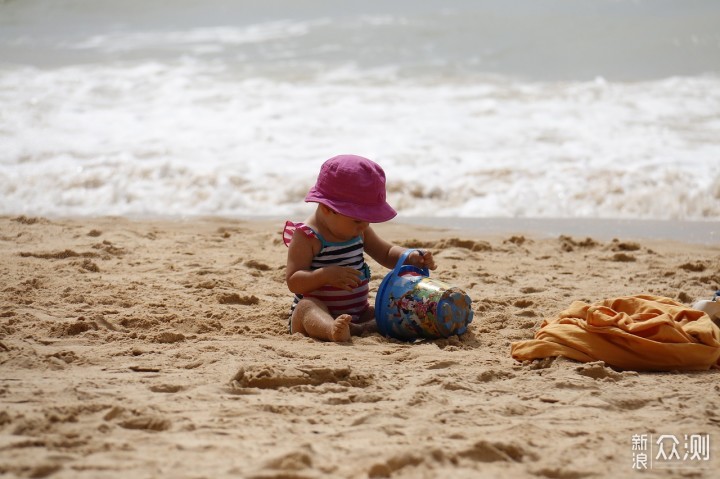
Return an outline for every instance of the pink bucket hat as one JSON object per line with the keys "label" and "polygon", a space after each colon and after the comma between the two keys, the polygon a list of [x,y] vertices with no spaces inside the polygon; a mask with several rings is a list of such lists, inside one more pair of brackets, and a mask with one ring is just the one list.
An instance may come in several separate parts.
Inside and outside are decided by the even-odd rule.
{"label": "pink bucket hat", "polygon": [[385,174],[382,168],[374,162],[366,158],[354,155],[340,155],[327,160],[321,167],[316,183],[310,190],[305,198],[306,202],[322,203],[337,212],[351,218],[372,223],[378,223],[387,221],[395,217],[397,213],[386,201]]}

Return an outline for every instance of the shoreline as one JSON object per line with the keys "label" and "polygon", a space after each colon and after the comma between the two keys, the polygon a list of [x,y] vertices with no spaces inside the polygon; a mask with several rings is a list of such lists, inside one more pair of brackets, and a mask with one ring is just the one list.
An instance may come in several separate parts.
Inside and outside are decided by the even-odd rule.
{"label": "shoreline", "polygon": [[[667,220],[645,219],[603,218],[515,218],[493,217],[406,216],[400,215],[383,225],[418,227],[422,226],[443,230],[449,230],[457,234],[497,236],[512,234],[522,234],[545,238],[564,236],[585,236],[605,240],[619,239],[636,240],[664,240],[711,245],[720,244],[720,221],[712,220]],[[0,218],[10,219],[21,217],[60,221],[64,220],[89,221],[115,218],[132,221],[189,223],[196,221],[255,221],[271,223],[276,222],[281,227],[285,220],[293,219],[289,216],[271,215],[138,215],[57,216],[53,215],[1,214]]]}
{"label": "shoreline", "polygon": [[713,245],[720,244],[720,221],[610,219],[596,218],[500,218],[404,217],[398,220],[413,225],[442,227],[455,229],[483,235],[530,234],[542,237],[556,237],[561,235],[586,236],[609,241],[614,238],[638,240],[666,240]]}

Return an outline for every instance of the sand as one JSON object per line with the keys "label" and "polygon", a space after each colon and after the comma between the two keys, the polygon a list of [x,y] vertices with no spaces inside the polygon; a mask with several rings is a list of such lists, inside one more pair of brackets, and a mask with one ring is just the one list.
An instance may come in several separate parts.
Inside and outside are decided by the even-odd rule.
{"label": "sand", "polygon": [[[101,478],[349,478],[540,477],[564,479],[591,477],[717,477],[720,450],[720,371],[655,373],[617,371],[599,362],[584,364],[560,358],[518,363],[510,357],[511,342],[532,337],[543,318],[552,316],[576,300],[595,301],[610,297],[646,293],[670,297],[688,304],[711,295],[720,285],[720,245],[649,239],[493,234],[394,223],[376,226],[381,235],[401,245],[421,243],[435,251],[439,267],[433,276],[464,289],[472,297],[475,318],[465,336],[407,344],[370,334],[346,344],[325,343],[286,333],[290,296],[284,283],[285,246],[280,241],[281,220],[194,219],[190,220],[132,220],[120,218],[47,219],[23,217],[0,217],[0,474],[4,477]],[[710,459],[657,462],[641,476],[634,469],[633,436],[674,435],[680,442],[694,434],[710,437]],[[371,261],[373,295],[386,271]]]}

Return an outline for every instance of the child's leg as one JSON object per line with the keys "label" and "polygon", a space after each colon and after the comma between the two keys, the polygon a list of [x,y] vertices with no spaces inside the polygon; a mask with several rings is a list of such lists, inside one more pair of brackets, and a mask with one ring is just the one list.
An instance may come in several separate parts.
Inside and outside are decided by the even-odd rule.
{"label": "child's leg", "polygon": [[313,298],[304,298],[299,301],[294,310],[291,322],[291,332],[294,333],[298,332],[317,339],[339,342],[345,342],[350,340],[350,323],[353,318],[349,315],[341,315],[336,318],[331,316],[326,306],[320,301]]}

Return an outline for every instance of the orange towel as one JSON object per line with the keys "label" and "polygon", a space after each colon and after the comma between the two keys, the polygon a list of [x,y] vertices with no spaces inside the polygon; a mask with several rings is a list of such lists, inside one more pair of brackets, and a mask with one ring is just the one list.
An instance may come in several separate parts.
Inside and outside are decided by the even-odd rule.
{"label": "orange towel", "polygon": [[712,367],[720,368],[720,330],[706,313],[689,308],[668,298],[646,295],[638,295],[605,300],[592,305],[579,301],[574,302],[556,318],[544,320],[534,339],[513,343],[511,347],[512,357],[519,361],[530,360],[554,356],[562,356],[583,362],[602,360],[607,364],[621,369],[634,370],[706,370]]}

